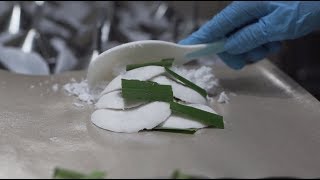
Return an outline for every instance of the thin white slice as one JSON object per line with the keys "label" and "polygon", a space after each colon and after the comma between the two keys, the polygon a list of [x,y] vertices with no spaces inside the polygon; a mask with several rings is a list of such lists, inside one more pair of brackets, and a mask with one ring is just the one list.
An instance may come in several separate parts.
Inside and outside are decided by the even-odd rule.
{"label": "thin white slice", "polygon": [[95,105],[97,109],[103,109],[107,108],[112,109],[127,109],[139,106],[140,105],[144,104],[144,102],[138,101],[125,101],[121,94],[121,91],[115,91],[105,94],[101,97],[100,98]]}
{"label": "thin white slice", "polygon": [[[175,115],[171,115],[166,121],[159,126],[159,127],[166,128],[185,129],[194,128],[198,129],[203,128],[208,126],[204,124],[194,120],[188,118]],[[216,114],[216,113],[213,109],[208,106],[200,104],[189,104],[186,106],[190,106],[199,109]]]}
{"label": "thin white slice", "polygon": [[143,67],[135,69],[128,71],[122,75],[119,75],[109,83],[106,87],[102,92],[101,95],[106,94],[113,91],[121,89],[121,79],[137,80],[144,81],[148,80],[165,72],[165,69],[161,66],[147,66]]}
{"label": "thin white slice", "polygon": [[179,98],[179,99],[188,103],[197,104],[207,104],[206,98],[205,98],[200,94],[196,91],[190,88],[169,78],[165,76],[158,76],[156,77],[151,79],[151,81],[156,82],[163,85],[171,85],[174,97]]}
{"label": "thin white slice", "polygon": [[171,112],[169,103],[161,102],[154,102],[147,104],[134,109],[124,110],[125,111],[120,110],[102,109],[96,110],[91,116],[91,121],[97,126],[104,129],[115,132],[119,132],[132,133],[137,132],[144,129],[151,129],[157,126],[166,120],[170,116]]}

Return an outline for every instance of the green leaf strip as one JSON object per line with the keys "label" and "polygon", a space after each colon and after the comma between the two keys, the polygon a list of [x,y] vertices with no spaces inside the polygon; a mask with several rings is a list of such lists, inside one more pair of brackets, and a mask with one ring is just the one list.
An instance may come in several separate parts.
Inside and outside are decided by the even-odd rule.
{"label": "green leaf strip", "polygon": [[170,128],[166,128],[158,127],[160,128],[155,128],[151,130],[156,131],[167,132],[174,133],[189,134],[193,134],[198,130],[196,129],[182,129]]}
{"label": "green leaf strip", "polygon": [[196,121],[200,122],[209,126],[213,126],[217,128],[224,129],[224,126],[223,117],[219,115],[205,111],[195,108],[188,106],[183,105],[175,102],[171,102],[170,105],[170,107],[173,113],[175,113],[178,115],[185,116],[190,118]]}
{"label": "green leaf strip", "polygon": [[192,89],[196,91],[204,97],[206,98],[207,97],[207,93],[206,90],[205,90],[188,80],[179,75],[171,70],[167,67],[165,67],[166,72],[170,75],[176,79],[177,79],[183,83],[183,84]]}
{"label": "green leaf strip", "polygon": [[168,58],[166,59],[162,59],[161,61],[157,62],[152,62],[137,64],[131,64],[126,66],[126,71],[132,70],[138,68],[147,66],[151,66],[152,65],[156,66],[171,67],[173,63],[174,59],[172,58]]}
{"label": "green leaf strip", "polygon": [[169,85],[158,85],[160,84],[154,82],[148,81],[130,80],[122,79],[122,97],[127,100],[133,100],[154,101],[160,101],[169,102],[173,101],[173,94],[172,87]]}

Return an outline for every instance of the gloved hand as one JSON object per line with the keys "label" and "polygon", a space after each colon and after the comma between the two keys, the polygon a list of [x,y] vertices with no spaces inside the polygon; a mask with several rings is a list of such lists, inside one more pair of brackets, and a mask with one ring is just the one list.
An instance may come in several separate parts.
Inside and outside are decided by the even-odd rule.
{"label": "gloved hand", "polygon": [[179,42],[181,44],[189,44],[208,43],[226,37],[227,41],[225,45],[225,52],[218,54],[218,55],[226,64],[235,69],[240,69],[248,63],[255,62],[262,59],[271,53],[277,52],[280,49],[281,45],[280,41],[285,40],[299,38],[319,28],[320,28],[320,2],[302,2],[280,2],[261,1],[257,2],[233,2],[200,28],[200,29],[192,34],[187,38]]}

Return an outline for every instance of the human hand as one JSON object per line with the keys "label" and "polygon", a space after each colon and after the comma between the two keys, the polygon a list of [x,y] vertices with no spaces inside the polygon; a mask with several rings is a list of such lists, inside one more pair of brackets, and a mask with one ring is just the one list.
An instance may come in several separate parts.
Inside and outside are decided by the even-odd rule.
{"label": "human hand", "polygon": [[268,55],[276,52],[280,49],[281,45],[280,41],[285,40],[299,38],[315,30],[320,27],[320,2],[311,1],[291,2],[268,1],[250,2],[236,2],[238,1],[232,3],[215,16],[198,30],[185,39],[179,42],[179,44],[189,44],[208,43],[226,37],[225,52],[217,54],[228,66],[234,69],[240,69],[248,63],[259,61]]}

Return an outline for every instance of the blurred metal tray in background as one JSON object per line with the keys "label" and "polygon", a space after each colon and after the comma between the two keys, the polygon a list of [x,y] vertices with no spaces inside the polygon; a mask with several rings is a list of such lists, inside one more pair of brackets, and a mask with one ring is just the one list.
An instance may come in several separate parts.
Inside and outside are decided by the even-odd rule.
{"label": "blurred metal tray in background", "polygon": [[[67,72],[58,75],[46,76],[27,76],[10,73],[6,71],[0,71],[0,133],[0,178],[51,178],[55,166],[86,172],[96,169],[108,172],[107,178],[148,178],[167,177],[175,169],[180,169],[184,172],[214,178],[226,177],[243,178],[258,178],[278,176],[308,178],[320,177],[320,103],[312,96],[271,63],[266,60],[249,66],[240,71],[233,71],[223,66],[215,66],[215,72],[225,90],[233,93],[237,96],[230,96],[230,104],[214,104],[214,108],[223,115],[226,122],[225,129],[205,129],[194,135],[188,135],[157,132],[146,132],[134,134],[128,134],[114,133],[97,128],[89,121],[93,106],[79,108],[73,105],[75,98],[67,96],[60,85],[70,82],[70,78],[80,79],[85,77],[86,71]],[[59,83],[60,90],[57,92],[51,91],[52,85]]]}
{"label": "blurred metal tray in background", "polygon": [[[37,69],[44,68],[41,74],[57,74],[68,71],[86,69],[91,59],[100,53],[119,44],[140,40],[154,39],[167,41],[176,42],[189,34],[195,29],[197,21],[196,14],[192,17],[185,17],[166,2],[159,1],[149,2],[138,1],[132,2],[104,1],[106,2],[88,1],[35,1],[25,2],[16,1],[12,2],[1,2],[0,15],[0,55],[5,53],[0,58],[0,67],[17,73],[38,75]],[[40,56],[40,62],[35,63],[29,71],[22,71],[18,68],[21,63],[32,63],[33,57],[27,57],[30,52]],[[50,73],[42,66],[43,62],[49,66]],[[16,50],[13,54],[8,54],[7,48]],[[13,56],[21,58],[9,58]]]}

